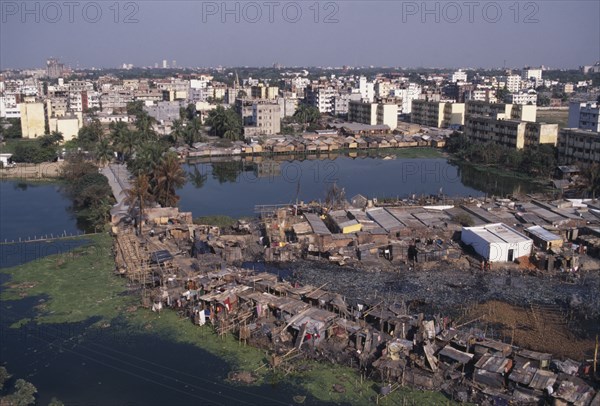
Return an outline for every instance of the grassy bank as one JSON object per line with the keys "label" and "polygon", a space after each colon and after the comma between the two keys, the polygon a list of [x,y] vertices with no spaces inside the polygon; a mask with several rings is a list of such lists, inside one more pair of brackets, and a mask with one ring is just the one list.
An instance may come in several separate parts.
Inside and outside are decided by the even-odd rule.
{"label": "grassy bank", "polygon": [[[209,326],[194,326],[188,318],[179,318],[175,311],[165,310],[159,315],[142,308],[132,311],[139,303],[139,297],[126,295],[126,280],[114,275],[114,262],[111,250],[112,240],[108,233],[84,237],[90,242],[67,253],[50,256],[12,268],[2,269],[12,277],[5,285],[0,300],[5,301],[36,297],[42,299],[36,307],[36,316],[32,319],[22,319],[10,327],[16,328],[25,323],[32,321],[39,323],[74,323],[97,318],[96,327],[109,323],[116,318],[125,319],[127,328],[132,333],[154,334],[177,343],[191,344],[224,360],[232,369],[252,372],[257,371],[257,384],[284,382],[290,383],[307,392],[320,401],[353,404],[367,404],[376,402],[378,385],[374,381],[366,380],[361,382],[359,373],[351,368],[303,360],[302,372],[294,372],[286,376],[281,371],[271,371],[266,365],[268,356],[265,351],[240,344],[234,336],[218,337]],[[403,404],[448,404],[447,399],[439,393],[402,389],[379,401],[381,405]],[[340,392],[333,389],[334,384],[344,389]]]}
{"label": "grassy bank", "polygon": [[507,169],[502,166],[481,164],[471,162],[460,159],[453,155],[449,155],[448,161],[453,164],[460,165],[466,165],[478,171],[500,176],[516,179],[529,182],[541,184],[545,185],[549,179],[533,177],[524,173],[513,170]]}

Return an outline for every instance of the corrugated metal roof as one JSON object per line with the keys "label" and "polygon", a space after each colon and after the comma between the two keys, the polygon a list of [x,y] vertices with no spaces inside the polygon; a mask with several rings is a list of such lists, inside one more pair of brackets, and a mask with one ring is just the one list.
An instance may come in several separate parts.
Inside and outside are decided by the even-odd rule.
{"label": "corrugated metal roof", "polygon": [[330,235],[331,233],[325,224],[317,214],[311,213],[305,213],[304,215],[313,230],[314,233],[320,235]]}
{"label": "corrugated metal roof", "polygon": [[388,232],[394,232],[399,230],[405,228],[405,226],[393,216],[383,208],[375,208],[367,210],[367,215],[380,225],[383,228]]}
{"label": "corrugated metal roof", "polygon": [[526,229],[529,233],[544,241],[549,242],[558,240],[562,240],[562,237],[551,232],[539,226],[533,226]]}

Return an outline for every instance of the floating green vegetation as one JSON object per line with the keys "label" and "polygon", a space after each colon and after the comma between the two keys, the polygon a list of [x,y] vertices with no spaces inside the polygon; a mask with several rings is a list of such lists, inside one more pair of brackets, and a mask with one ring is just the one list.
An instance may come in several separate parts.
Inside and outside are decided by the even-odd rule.
{"label": "floating green vegetation", "polygon": [[232,217],[224,215],[213,215],[209,216],[205,216],[194,218],[194,223],[197,224],[216,226],[224,228],[225,227],[230,227],[236,224],[237,220]]}
{"label": "floating green vegetation", "polygon": [[[73,238],[89,240],[86,244],[66,253],[48,256],[13,268],[3,269],[2,272],[11,275],[11,280],[5,284],[0,300],[5,301],[40,296],[40,301],[36,307],[37,311],[34,321],[40,323],[51,323],[80,322],[92,318],[99,318],[98,323],[105,323],[116,317],[137,300],[125,294],[126,280],[114,276],[114,261],[112,253],[112,238],[107,234],[99,234],[90,236]],[[27,321],[23,320],[14,324],[13,327],[17,327]]]}
{"label": "floating green vegetation", "polygon": [[153,333],[170,340],[181,343],[192,344],[226,361],[232,368],[251,372],[262,367],[267,361],[265,352],[256,348],[240,343],[233,334],[220,337],[214,333],[211,327],[207,325],[201,327],[193,324],[189,318],[180,318],[176,312],[168,309],[163,311],[159,314],[141,309],[136,312],[127,315],[126,320],[134,331],[144,331],[148,333]]}

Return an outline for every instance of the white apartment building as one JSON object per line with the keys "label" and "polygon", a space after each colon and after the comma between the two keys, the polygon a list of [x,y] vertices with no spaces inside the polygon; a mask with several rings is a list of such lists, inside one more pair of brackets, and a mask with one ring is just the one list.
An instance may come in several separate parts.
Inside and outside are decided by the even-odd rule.
{"label": "white apartment building", "polygon": [[0,117],[7,118],[20,118],[20,109],[17,103],[16,95],[10,95],[0,96]]}
{"label": "white apartment building", "polygon": [[534,83],[535,87],[539,86],[543,83],[542,78],[542,68],[535,68],[527,67],[522,70],[522,74],[521,75],[523,80],[528,82],[532,82]]}
{"label": "white apartment building", "polygon": [[582,103],[574,103],[576,102],[570,104],[569,108],[568,127],[571,128],[575,128],[597,132],[600,132],[600,104],[592,102]]}
{"label": "white apartment building", "polygon": [[470,100],[483,102],[488,103],[497,103],[497,98],[494,90],[490,89],[476,89],[471,91],[467,91],[465,95],[465,100],[470,101]]}
{"label": "white apartment building", "polygon": [[421,94],[422,90],[421,86],[415,83],[410,83],[402,88],[398,89],[392,89],[390,93],[391,97],[399,98],[402,100],[401,107],[401,114],[410,114],[412,110],[412,101],[418,99]]}
{"label": "white apartment building", "polygon": [[307,103],[318,108],[320,113],[329,113],[333,112],[334,108],[334,98],[339,95],[338,91],[332,87],[328,86],[326,87],[322,85],[317,85],[315,86],[309,86],[306,90],[306,97]]}
{"label": "white apartment building", "polygon": [[531,90],[515,93],[511,93],[508,97],[506,101],[511,104],[532,105],[537,105],[537,94],[534,89],[529,89]]}
{"label": "white apartment building", "polygon": [[499,83],[500,87],[504,87],[505,86],[508,91],[512,93],[519,92],[521,89],[521,80],[522,82],[521,76],[517,75],[507,75],[509,76],[500,77]]}
{"label": "white apartment building", "polygon": [[368,82],[366,78],[367,77],[362,76],[359,78],[358,85],[358,89],[361,95],[362,99],[367,101],[369,102],[373,102],[375,95],[374,87],[374,83],[372,82]]}
{"label": "white apartment building", "polygon": [[467,82],[467,73],[465,72],[461,69],[459,69],[459,70],[453,73],[451,78],[451,82],[455,83],[458,82]]}

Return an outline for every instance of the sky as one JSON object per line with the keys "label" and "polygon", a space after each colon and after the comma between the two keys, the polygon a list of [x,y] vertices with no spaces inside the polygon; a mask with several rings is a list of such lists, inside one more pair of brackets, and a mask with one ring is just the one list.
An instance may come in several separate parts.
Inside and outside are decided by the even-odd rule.
{"label": "sky", "polygon": [[158,62],[176,60],[178,66],[198,67],[221,66],[270,66],[277,63],[287,66],[378,66],[470,68],[518,67],[543,65],[553,68],[575,68],[600,61],[600,0],[484,1],[365,1],[264,0],[252,1],[92,1],[64,0],[18,1],[0,0],[0,69],[44,67],[47,57],[56,57],[72,68],[112,68],[128,63],[138,66],[153,66]]}

